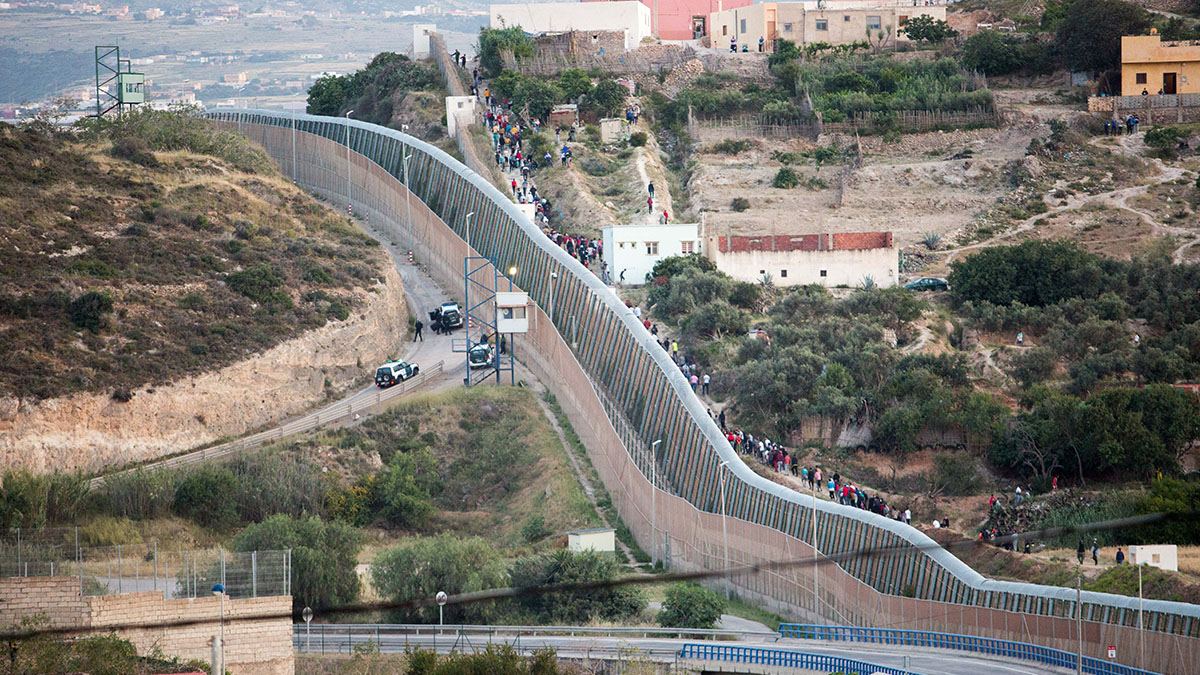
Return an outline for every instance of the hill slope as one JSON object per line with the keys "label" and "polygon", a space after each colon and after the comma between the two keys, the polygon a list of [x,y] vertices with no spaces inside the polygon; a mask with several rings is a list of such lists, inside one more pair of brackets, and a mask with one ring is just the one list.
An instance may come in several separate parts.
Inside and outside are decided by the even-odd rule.
{"label": "hill slope", "polygon": [[71,135],[0,125],[0,354],[0,395],[44,399],[79,392],[113,392],[116,399],[138,385],[152,385],[227,365],[331,321],[345,320],[387,268],[375,241],[280,177],[263,151],[231,134],[215,132],[202,120],[177,114],[148,111]]}

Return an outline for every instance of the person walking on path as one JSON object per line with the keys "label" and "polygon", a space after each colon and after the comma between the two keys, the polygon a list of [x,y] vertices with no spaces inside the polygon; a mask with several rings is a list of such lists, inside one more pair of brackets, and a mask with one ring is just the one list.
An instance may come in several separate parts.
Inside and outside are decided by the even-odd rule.
{"label": "person walking on path", "polygon": [[1095,538],[1091,547],[1091,556],[1093,560],[1094,565],[1098,565],[1099,550],[1098,543]]}
{"label": "person walking on path", "polygon": [[702,392],[704,396],[707,396],[709,392],[710,375],[706,373],[703,377],[702,384]]}
{"label": "person walking on path", "polygon": [[1116,554],[1116,565],[1120,565],[1124,564],[1125,556],[1121,548],[1118,548]]}
{"label": "person walking on path", "polygon": [[690,385],[693,392],[696,392],[697,388],[698,381],[698,377],[694,374],[692,374],[689,379]]}
{"label": "person walking on path", "polygon": [[413,341],[424,341],[422,332],[424,325],[422,321],[418,320],[415,323],[415,329],[414,334]]}
{"label": "person walking on path", "polygon": [[759,40],[758,41],[758,52],[761,53],[764,51],[764,38],[760,36]]}
{"label": "person walking on path", "polygon": [[1077,552],[1076,550],[1078,563],[1082,565],[1084,560],[1085,548],[1084,543],[1082,539],[1078,540]]}
{"label": "person walking on path", "polygon": [[648,213],[651,214],[653,213],[653,197],[651,196],[652,197],[648,197],[647,201],[648,207]]}
{"label": "person walking on path", "polygon": [[648,189],[649,197],[653,198],[655,191],[654,185],[651,181],[648,185]]}

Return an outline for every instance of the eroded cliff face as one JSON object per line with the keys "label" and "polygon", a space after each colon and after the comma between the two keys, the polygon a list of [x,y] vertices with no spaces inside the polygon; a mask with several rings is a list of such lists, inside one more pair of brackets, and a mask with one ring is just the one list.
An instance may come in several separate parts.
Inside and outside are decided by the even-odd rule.
{"label": "eroded cliff face", "polygon": [[408,315],[401,280],[393,265],[387,265],[381,283],[359,294],[363,301],[346,321],[332,322],[238,363],[163,386],[138,388],[128,403],[115,402],[108,393],[86,393],[42,401],[0,398],[0,467],[27,468],[35,472],[91,470],[157,458],[279,422],[323,401],[326,379],[334,389],[345,387],[373,372],[375,366],[398,353],[408,331]]}

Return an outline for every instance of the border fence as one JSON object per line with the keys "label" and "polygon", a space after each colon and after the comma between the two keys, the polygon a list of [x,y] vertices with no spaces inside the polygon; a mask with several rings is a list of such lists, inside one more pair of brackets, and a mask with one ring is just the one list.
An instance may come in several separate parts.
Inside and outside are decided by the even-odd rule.
{"label": "border fence", "polygon": [[999,112],[994,108],[979,107],[966,111],[922,110],[891,111],[883,113],[864,111],[857,112],[841,122],[825,122],[818,117],[810,121],[782,119],[761,115],[743,115],[728,117],[713,115],[689,115],[689,132],[693,137],[707,141],[729,138],[802,138],[817,139],[821,134],[836,133],[876,133],[892,130],[904,132],[915,132],[996,126],[1000,124]]}
{"label": "border fence", "polygon": [[232,552],[222,548],[174,549],[159,546],[158,542],[143,542],[106,546],[80,545],[79,528],[14,529],[0,536],[0,577],[77,577],[81,596],[93,596],[163,590],[166,599],[210,596],[212,585],[222,583],[229,598],[249,598],[291,595],[291,550]]}
{"label": "border fence", "polygon": [[[739,459],[677,368],[636,317],[598,278],[554,244],[496,187],[434,146],[391,129],[352,120],[256,110],[216,110],[207,114],[226,130],[236,130],[262,145],[302,187],[341,204],[348,202],[416,254],[429,274],[452,289],[462,284],[462,258],[481,254],[495,259],[501,269],[517,268],[512,281],[531,296],[530,328],[521,357],[557,398],[583,442],[620,515],[644,549],[657,545],[672,570],[714,570],[734,565],[790,561],[790,565],[716,581],[752,601],[788,615],[844,625],[885,626],[978,635],[1071,650],[1081,626],[1086,655],[1098,654],[1108,644],[1148,644],[1143,668],[1183,674],[1200,662],[1200,607],[1184,603],[1146,600],[1142,614],[1137,598],[985,578],[916,529],[878,515],[811,498],[757,475]],[[652,459],[654,479],[669,482],[671,491],[655,489],[622,438],[632,443],[661,441]],[[843,555],[836,564],[821,565],[822,555]],[[1121,661],[1133,665],[1138,657],[1124,648]],[[619,434],[616,425],[633,429],[637,434]]]}

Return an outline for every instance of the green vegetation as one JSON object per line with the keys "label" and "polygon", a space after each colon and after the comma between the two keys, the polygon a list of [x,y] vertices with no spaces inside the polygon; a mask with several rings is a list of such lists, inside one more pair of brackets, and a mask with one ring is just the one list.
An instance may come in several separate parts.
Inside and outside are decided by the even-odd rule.
{"label": "green vegetation", "polygon": [[[209,672],[209,665],[203,661],[161,657],[156,653],[144,657],[139,656],[132,642],[114,635],[105,635],[69,638],[51,634],[10,642],[7,658],[0,660],[0,675],[71,675],[77,673],[88,673],[94,675],[149,675],[185,672]],[[41,626],[41,621],[26,621],[22,627],[35,628]]]}
{"label": "green vegetation", "polygon": [[780,168],[772,180],[772,186],[776,188],[785,189],[790,189],[799,185],[801,181],[799,175],[794,169],[785,166]]}
{"label": "green vegetation", "polygon": [[308,91],[307,112],[314,115],[337,116],[352,108],[356,119],[386,126],[391,126],[395,103],[407,92],[436,88],[441,78],[434,66],[413,61],[403,55],[392,52],[383,52],[376,55],[367,66],[349,75],[327,75],[318,79]]}
{"label": "green vegetation", "polygon": [[1097,73],[1120,66],[1120,41],[1122,36],[1143,34],[1151,27],[1150,15],[1146,10],[1123,0],[1077,0],[1071,4],[1058,28],[1057,41],[1065,65],[1072,70]]}
{"label": "green vegetation", "polygon": [[0,213],[0,233],[8,244],[0,254],[0,345],[0,393],[39,400],[79,392],[114,392],[115,401],[128,401],[137,387],[170,382],[232,363],[335,319],[362,304],[361,290],[373,284],[384,262],[374,241],[281,178],[264,150],[233,133],[220,131],[190,111],[165,112],[144,108],[121,115],[82,121],[73,135],[34,125],[19,128],[0,124],[0,201],[11,206]]}
{"label": "green vegetation", "polygon": [[[362,675],[366,674],[427,675],[497,674],[502,675],[558,675],[562,673],[575,673],[576,670],[561,666],[553,649],[537,650],[526,658],[510,645],[489,644],[480,652],[455,652],[448,655],[439,655],[435,652],[414,648],[402,654],[383,654],[373,642],[356,645],[349,659],[330,659],[297,654],[297,672],[309,675]],[[624,662],[627,666],[638,660],[632,656]],[[642,671],[625,670],[630,673]]]}
{"label": "green vegetation", "polygon": [[342,523],[322,521],[319,517],[297,518],[280,514],[248,527],[238,534],[233,541],[233,551],[272,551],[292,549],[291,575],[293,607],[297,612],[307,606],[319,611],[334,608],[358,600],[360,583],[355,567],[364,538],[359,531]]}
{"label": "green vegetation", "polygon": [[660,625],[666,627],[708,629],[714,628],[725,608],[725,600],[718,594],[704,587],[689,583],[678,583],[668,587],[662,609],[657,618]]}
{"label": "green vegetation", "polygon": [[494,78],[501,74],[502,66],[500,51],[511,51],[515,57],[524,57],[533,55],[533,40],[518,26],[499,29],[489,28],[481,28],[476,48],[476,52],[479,56],[482,72],[486,77]]}
{"label": "green vegetation", "polygon": [[955,30],[944,20],[938,20],[928,15],[918,15],[911,18],[898,30],[911,40],[932,43],[941,43],[949,39],[958,37],[959,33]]}
{"label": "green vegetation", "polygon": [[555,105],[569,102],[578,103],[582,112],[590,112],[599,117],[609,117],[619,113],[622,109],[628,96],[628,90],[611,78],[600,78],[594,86],[591,77],[582,70],[570,69],[562,71],[557,80],[551,81],[538,77],[524,77],[515,71],[505,69],[491,82],[490,87],[494,97],[510,100],[514,109],[527,112],[533,117],[544,120]]}
{"label": "green vegetation", "polygon": [[[618,567],[611,555],[592,552],[575,553],[560,549],[547,553],[521,557],[506,566],[494,547],[478,537],[463,539],[443,534],[436,537],[422,538],[382,552],[371,565],[372,584],[383,596],[395,602],[430,598],[440,590],[452,595],[492,588],[512,587],[523,588],[553,584],[612,580],[617,577]],[[488,602],[455,604],[445,607],[446,620],[455,623],[484,623],[580,625],[596,620],[620,620],[637,614],[645,608],[645,600],[640,591],[624,587],[583,592],[518,595],[512,602]],[[414,607],[392,611],[390,620],[404,622],[432,622],[438,619],[438,607]]]}

